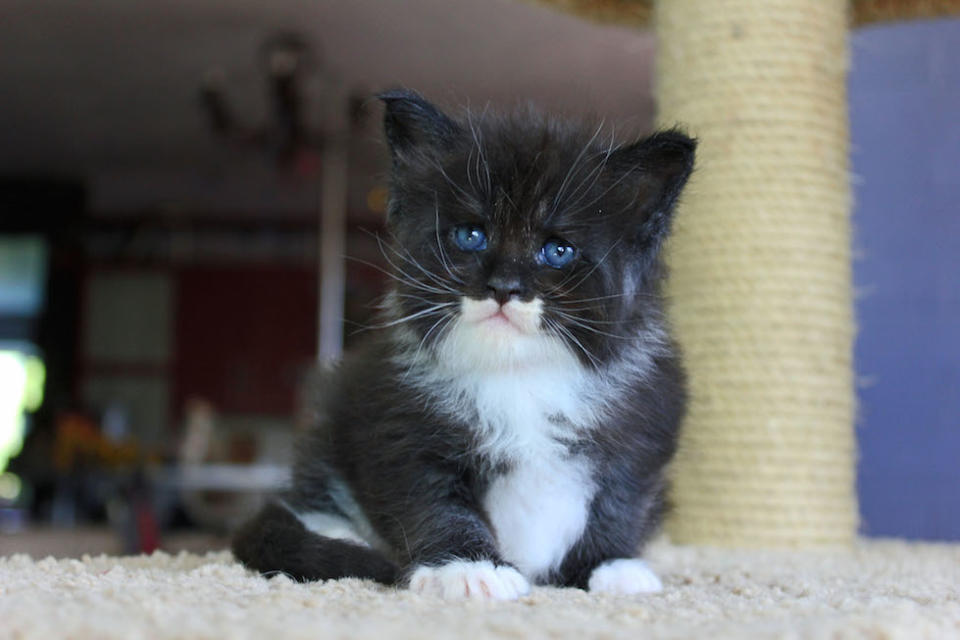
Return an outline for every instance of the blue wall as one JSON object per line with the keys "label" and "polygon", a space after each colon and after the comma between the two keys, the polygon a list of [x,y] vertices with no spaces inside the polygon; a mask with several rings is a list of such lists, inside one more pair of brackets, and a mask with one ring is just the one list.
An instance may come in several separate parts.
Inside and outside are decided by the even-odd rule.
{"label": "blue wall", "polygon": [[855,276],[859,333],[856,348],[860,409],[858,432],[860,447],[859,484],[864,533],[868,535],[960,540],[960,20],[947,20],[870,28],[856,32],[852,40],[853,64],[849,83],[855,183]]}

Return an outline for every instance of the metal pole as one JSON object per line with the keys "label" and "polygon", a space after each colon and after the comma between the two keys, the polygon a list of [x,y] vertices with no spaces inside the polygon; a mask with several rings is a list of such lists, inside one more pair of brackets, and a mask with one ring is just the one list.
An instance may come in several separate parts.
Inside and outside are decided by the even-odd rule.
{"label": "metal pole", "polygon": [[321,186],[319,220],[318,303],[318,359],[321,364],[327,364],[340,358],[343,347],[343,330],[345,283],[345,264],[348,160],[346,137],[338,132],[325,144],[321,156]]}

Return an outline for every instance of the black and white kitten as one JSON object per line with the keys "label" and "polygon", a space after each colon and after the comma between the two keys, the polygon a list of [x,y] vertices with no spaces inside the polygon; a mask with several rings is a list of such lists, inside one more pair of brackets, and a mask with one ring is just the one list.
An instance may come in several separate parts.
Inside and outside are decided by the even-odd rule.
{"label": "black and white kitten", "polygon": [[362,348],[348,356],[324,388],[320,422],[299,447],[292,488],[285,498],[270,504],[238,532],[232,549],[244,564],[263,573],[284,572],[302,581],[357,576],[449,598],[512,599],[528,592],[530,582],[630,593],[659,590],[660,581],[636,555],[658,526],[664,502],[664,468],[674,453],[685,400],[683,372],[661,312],[659,249],[669,230],[673,205],[693,167],[695,142],[678,131],[661,132],[624,146],[602,138],[599,130],[528,113],[451,118],[413,92],[397,91],[380,95],[386,106],[385,127],[393,161],[386,253],[393,276],[385,320]]}

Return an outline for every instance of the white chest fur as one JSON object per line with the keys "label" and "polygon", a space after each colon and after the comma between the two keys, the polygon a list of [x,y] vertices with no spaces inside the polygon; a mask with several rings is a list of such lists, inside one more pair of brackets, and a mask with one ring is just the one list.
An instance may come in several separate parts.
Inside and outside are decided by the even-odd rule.
{"label": "white chest fur", "polygon": [[582,437],[595,425],[604,400],[597,377],[588,372],[565,344],[538,329],[542,303],[538,300],[526,303],[511,301],[503,309],[515,324],[514,330],[483,320],[500,307],[495,302],[463,300],[462,316],[439,346],[440,368],[426,368],[425,389],[445,389],[438,401],[454,417],[472,416],[477,454],[497,463],[505,463],[510,471],[494,478],[482,500],[504,559],[515,565],[528,578],[535,579],[558,567],[569,549],[583,534],[595,488],[588,459],[571,455],[563,442]]}
{"label": "white chest fur", "polygon": [[583,380],[577,368],[552,368],[534,371],[503,373],[475,379],[467,395],[475,400],[480,451],[494,460],[509,463],[510,471],[493,479],[482,501],[495,533],[501,554],[531,580],[557,568],[571,546],[580,538],[587,521],[589,508],[595,489],[588,460],[571,455],[559,439],[582,436],[590,419],[590,404],[584,394]]}
{"label": "white chest fur", "polygon": [[509,473],[494,480],[484,499],[484,505],[495,533],[500,551],[505,560],[513,564],[528,578],[535,579],[558,567],[569,549],[581,536],[587,521],[589,505],[594,492],[588,466],[584,460],[574,458],[545,457],[523,461]]}

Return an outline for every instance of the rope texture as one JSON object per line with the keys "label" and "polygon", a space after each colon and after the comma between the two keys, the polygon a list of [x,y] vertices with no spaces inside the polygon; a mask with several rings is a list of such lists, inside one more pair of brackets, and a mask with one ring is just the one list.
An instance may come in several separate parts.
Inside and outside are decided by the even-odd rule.
{"label": "rope texture", "polygon": [[[851,0],[850,5],[852,25],[858,26],[881,22],[887,22],[917,19],[927,19],[960,15],[960,0]],[[602,23],[614,23],[637,27],[647,27],[652,21],[654,0],[536,0],[542,4],[551,5],[561,10],[578,15],[586,19]]]}
{"label": "rope texture", "polygon": [[737,546],[798,547],[850,544],[856,535],[857,513],[854,485],[854,401],[851,357],[853,336],[848,173],[848,129],[845,84],[847,64],[847,7],[831,0],[665,0],[655,5],[655,22],[659,45],[657,84],[661,126],[682,125],[699,138],[698,165],[678,211],[673,236],[668,246],[670,315],[688,367],[692,400],[679,455],[673,469],[673,513],[666,526],[676,542]]}

